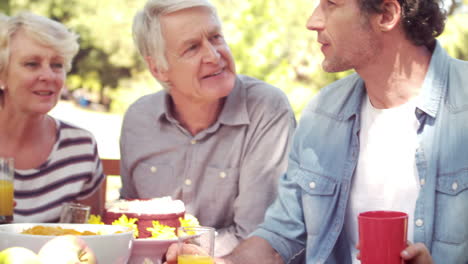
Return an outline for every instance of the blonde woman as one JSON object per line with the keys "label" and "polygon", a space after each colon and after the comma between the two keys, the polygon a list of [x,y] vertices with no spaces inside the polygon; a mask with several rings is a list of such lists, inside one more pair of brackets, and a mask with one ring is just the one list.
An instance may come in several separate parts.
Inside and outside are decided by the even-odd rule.
{"label": "blonde woman", "polygon": [[104,177],[94,137],[87,131],[49,116],[48,112],[56,106],[66,78],[66,72],[70,70],[72,60],[78,51],[77,35],[71,32],[63,25],[47,18],[27,12],[23,12],[11,17],[2,16],[0,20],[0,156],[6,156],[15,158],[15,196],[16,204],[13,222],[58,222],[61,208],[64,202],[75,201],[92,206],[92,213],[100,213],[102,209],[100,186]]}

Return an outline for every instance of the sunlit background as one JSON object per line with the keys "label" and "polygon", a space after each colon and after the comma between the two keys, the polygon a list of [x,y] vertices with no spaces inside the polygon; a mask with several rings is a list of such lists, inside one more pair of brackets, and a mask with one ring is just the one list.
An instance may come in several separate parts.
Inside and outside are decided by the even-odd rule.
{"label": "sunlit background", "polygon": [[[62,22],[80,35],[80,51],[68,76],[66,98],[52,111],[52,115],[90,130],[97,137],[100,156],[108,158],[120,158],[118,142],[122,115],[130,104],[143,95],[157,91],[161,88],[146,69],[134,48],[131,33],[131,26],[134,13],[143,6],[146,0],[103,0],[93,1],[71,0],[0,0],[0,12],[10,15],[22,10],[28,10]],[[305,22],[315,6],[315,0],[213,0],[223,21],[225,36],[232,50],[239,73],[253,76],[266,81],[282,89],[288,96],[298,119],[303,108],[321,87],[350,73],[328,74],[320,69],[321,54],[315,42],[315,33],[305,30]],[[439,39],[451,55],[468,61],[468,0],[448,0],[444,3],[449,15],[445,32]]]}

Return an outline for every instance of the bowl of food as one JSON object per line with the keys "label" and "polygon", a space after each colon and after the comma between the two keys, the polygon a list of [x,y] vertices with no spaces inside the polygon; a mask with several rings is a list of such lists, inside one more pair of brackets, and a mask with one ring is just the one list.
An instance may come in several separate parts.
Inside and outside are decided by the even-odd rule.
{"label": "bowl of food", "polygon": [[[29,249],[40,255],[47,255],[56,254],[55,258],[68,254],[72,255],[74,254],[91,255],[95,256],[95,262],[99,263],[126,264],[130,256],[133,243],[133,230],[126,227],[109,225],[79,224],[57,224],[35,223],[20,223],[12,224],[0,225],[0,251],[12,247],[21,247]],[[89,262],[82,263],[94,263],[91,258]]]}

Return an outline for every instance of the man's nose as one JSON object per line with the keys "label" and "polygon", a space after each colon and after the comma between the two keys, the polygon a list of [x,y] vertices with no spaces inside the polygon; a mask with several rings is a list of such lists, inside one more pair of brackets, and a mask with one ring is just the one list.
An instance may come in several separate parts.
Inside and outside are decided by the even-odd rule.
{"label": "man's nose", "polygon": [[307,29],[315,31],[318,31],[323,30],[325,22],[324,24],[324,20],[323,11],[320,4],[314,10],[313,12],[307,21],[306,25]]}
{"label": "man's nose", "polygon": [[203,61],[207,63],[215,63],[219,62],[220,57],[221,57],[219,52],[216,46],[213,45],[209,42],[207,42],[204,46],[204,48]]}

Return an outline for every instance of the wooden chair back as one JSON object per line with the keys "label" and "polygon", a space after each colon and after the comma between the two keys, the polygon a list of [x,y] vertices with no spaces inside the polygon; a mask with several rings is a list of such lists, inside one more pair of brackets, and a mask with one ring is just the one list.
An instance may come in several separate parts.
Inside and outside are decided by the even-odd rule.
{"label": "wooden chair back", "polygon": [[103,167],[103,171],[106,176],[113,175],[120,175],[120,159],[103,159],[105,158],[101,159]]}
{"label": "wooden chair back", "polygon": [[104,205],[106,200],[107,184],[107,176],[113,175],[117,175],[120,176],[120,159],[106,159],[102,158],[101,160],[103,167],[103,172],[105,176],[104,180],[101,186],[101,199],[104,203]]}

